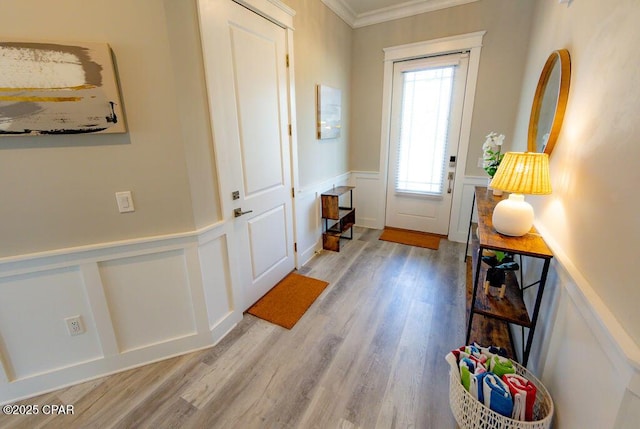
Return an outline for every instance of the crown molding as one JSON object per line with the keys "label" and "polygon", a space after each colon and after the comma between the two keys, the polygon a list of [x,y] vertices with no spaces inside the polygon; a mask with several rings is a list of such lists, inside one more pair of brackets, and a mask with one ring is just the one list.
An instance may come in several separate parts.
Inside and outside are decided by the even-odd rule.
{"label": "crown molding", "polygon": [[335,13],[345,22],[351,27],[353,28],[356,20],[356,14],[350,6],[346,4],[343,0],[321,0],[325,5]]}
{"label": "crown molding", "polygon": [[353,28],[357,28],[397,19],[419,14],[452,7],[474,2],[479,0],[411,0],[397,5],[379,9],[359,14],[356,14],[350,6],[343,0],[321,0],[328,7],[349,25]]}

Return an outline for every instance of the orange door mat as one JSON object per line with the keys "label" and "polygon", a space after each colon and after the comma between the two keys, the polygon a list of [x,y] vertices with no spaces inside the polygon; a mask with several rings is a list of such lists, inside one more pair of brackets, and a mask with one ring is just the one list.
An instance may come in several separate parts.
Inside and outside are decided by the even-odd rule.
{"label": "orange door mat", "polygon": [[329,283],[324,281],[300,275],[292,272],[275,286],[255,304],[246,311],[259,318],[289,329],[293,327],[322,292],[326,288]]}
{"label": "orange door mat", "polygon": [[399,229],[386,227],[379,238],[380,240],[393,242],[408,245],[438,250],[441,236],[437,235],[415,231]]}

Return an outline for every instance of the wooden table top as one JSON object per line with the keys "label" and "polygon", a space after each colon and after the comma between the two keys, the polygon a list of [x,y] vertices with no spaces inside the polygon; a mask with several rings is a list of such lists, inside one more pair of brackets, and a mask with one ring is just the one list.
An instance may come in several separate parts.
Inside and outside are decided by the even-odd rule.
{"label": "wooden table top", "polygon": [[553,254],[535,228],[531,228],[530,232],[520,237],[512,237],[498,233],[494,228],[492,222],[493,209],[497,203],[508,196],[494,196],[492,192],[485,187],[476,186],[475,190],[476,204],[478,215],[478,223],[477,234],[480,246],[486,248],[516,253],[524,255],[548,259],[553,257]]}
{"label": "wooden table top", "polygon": [[339,196],[353,189],[355,189],[355,187],[351,186],[338,186],[321,193],[323,194],[320,195],[329,196]]}

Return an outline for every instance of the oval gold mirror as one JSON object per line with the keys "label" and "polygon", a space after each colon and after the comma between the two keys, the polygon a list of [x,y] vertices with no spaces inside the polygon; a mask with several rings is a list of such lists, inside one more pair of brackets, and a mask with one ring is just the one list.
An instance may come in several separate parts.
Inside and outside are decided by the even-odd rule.
{"label": "oval gold mirror", "polygon": [[570,58],[568,50],[562,49],[553,52],[546,61],[539,79],[532,106],[528,134],[528,152],[543,152],[550,155],[554,147],[562,125],[568,97],[570,78]]}

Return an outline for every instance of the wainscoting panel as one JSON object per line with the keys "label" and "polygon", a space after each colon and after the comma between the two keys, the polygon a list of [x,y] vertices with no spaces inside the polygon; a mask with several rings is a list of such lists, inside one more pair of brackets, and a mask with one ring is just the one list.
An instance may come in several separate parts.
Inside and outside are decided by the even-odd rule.
{"label": "wainscoting panel", "polygon": [[[98,359],[103,356],[91,311],[87,299],[81,274],[77,267],[70,267],[4,278],[0,278],[0,348],[9,381],[14,381],[53,371],[80,362]],[[81,316],[86,333],[82,335],[70,336],[64,319],[72,316]]]}
{"label": "wainscoting panel", "polygon": [[[242,314],[234,309],[234,293],[227,224],[221,222],[198,231],[119,242],[100,244],[0,259],[0,405],[70,385],[214,345],[242,318]],[[68,334],[64,318],[80,315],[86,332],[75,337]]]}
{"label": "wainscoting panel", "polygon": [[297,267],[299,268],[305,264],[322,248],[321,241],[321,222],[320,218],[321,214],[320,201],[320,193],[314,189],[298,192],[295,199],[296,219],[296,227],[297,235],[296,239],[298,252],[297,257]]}
{"label": "wainscoting panel", "polygon": [[210,330],[214,329],[227,316],[233,311],[234,307],[233,293],[231,279],[227,238],[227,235],[219,235],[214,238],[203,243],[199,247],[199,257],[204,287],[203,286],[209,329]]}
{"label": "wainscoting panel", "polygon": [[[456,191],[456,196],[460,196],[452,202],[452,206],[449,236],[449,240],[459,242],[466,242],[468,233],[469,222],[475,189],[476,186],[487,186],[487,177],[466,176],[460,192]],[[478,215],[474,211],[474,216]]]}
{"label": "wainscoting panel", "polygon": [[[376,172],[353,171],[349,183],[356,187],[354,194],[354,202],[356,209],[356,225],[376,229],[384,229],[385,219],[385,195],[383,179],[381,174]],[[475,186],[487,186],[487,177],[465,176],[462,185],[457,185],[452,203],[448,239],[457,242],[466,242],[469,218]]]}
{"label": "wainscoting panel", "polygon": [[[543,229],[536,226],[554,253],[543,298],[528,368],[538,374],[554,399],[556,416],[556,427],[626,428],[637,427],[640,407],[640,349],[633,342],[593,291],[591,287]],[[541,263],[533,258],[527,258],[523,267],[526,285],[539,277]],[[531,310],[534,304],[536,287],[525,291],[525,301]],[[513,331],[517,348],[521,347],[520,327]]]}
{"label": "wainscoting panel", "polygon": [[186,271],[186,264],[183,250],[174,251],[101,262],[99,268],[120,352],[124,352],[196,333],[194,316]]}
{"label": "wainscoting panel", "polygon": [[[353,203],[356,208],[356,225],[376,229],[383,229],[385,221],[384,185],[379,172],[354,171],[299,190],[296,196],[296,211],[298,254],[298,268],[308,262],[321,247],[322,224],[319,201],[320,194],[333,186],[347,184],[355,186]],[[465,242],[467,235],[469,218],[475,186],[485,186],[487,182],[487,177],[475,177],[469,176],[464,179],[461,191],[456,191],[452,207],[449,236],[450,241]]]}
{"label": "wainscoting panel", "polygon": [[380,173],[376,172],[366,172],[358,171],[352,173],[351,181],[357,189],[354,192],[354,205],[356,208],[356,224],[359,226],[376,229],[384,229],[384,208],[385,202],[381,200],[382,196],[381,189]]}

